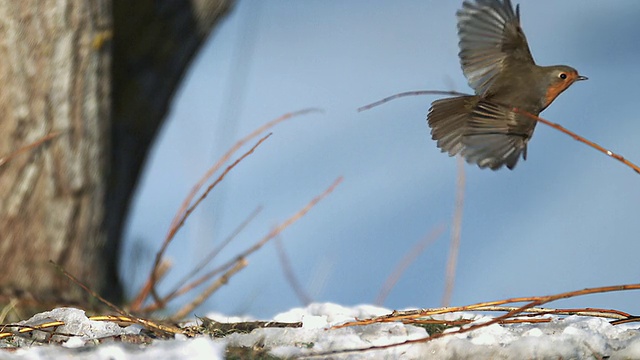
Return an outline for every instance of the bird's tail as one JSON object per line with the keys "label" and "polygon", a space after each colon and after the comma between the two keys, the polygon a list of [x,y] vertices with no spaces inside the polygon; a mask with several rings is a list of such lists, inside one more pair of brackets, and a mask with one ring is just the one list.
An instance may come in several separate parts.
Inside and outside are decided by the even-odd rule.
{"label": "bird's tail", "polygon": [[428,123],[431,129],[432,138],[437,141],[437,145],[443,152],[447,152],[451,156],[460,154],[470,163],[476,164],[481,168],[489,168],[495,171],[505,165],[510,169],[514,168],[521,155],[526,160],[526,146],[535,126],[535,121],[513,111],[512,109],[483,100],[476,96],[464,96],[460,97],[441,99],[433,102],[427,118]]}

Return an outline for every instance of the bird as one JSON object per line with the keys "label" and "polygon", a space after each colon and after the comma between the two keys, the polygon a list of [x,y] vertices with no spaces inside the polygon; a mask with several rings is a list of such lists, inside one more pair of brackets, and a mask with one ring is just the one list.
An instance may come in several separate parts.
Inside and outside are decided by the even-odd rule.
{"label": "bird", "polygon": [[524,112],[537,116],[551,104],[560,94],[577,81],[588,80],[585,76],[580,75],[576,69],[566,65],[540,66],[535,63],[521,25],[519,4],[514,9],[510,0],[466,0],[457,12],[460,63],[464,74],[475,94],[441,99],[433,102],[426,118],[433,137],[441,151],[453,156],[460,154],[468,163],[497,171],[504,166],[513,170],[521,156],[526,161],[527,145],[533,134],[537,121],[527,116]]}

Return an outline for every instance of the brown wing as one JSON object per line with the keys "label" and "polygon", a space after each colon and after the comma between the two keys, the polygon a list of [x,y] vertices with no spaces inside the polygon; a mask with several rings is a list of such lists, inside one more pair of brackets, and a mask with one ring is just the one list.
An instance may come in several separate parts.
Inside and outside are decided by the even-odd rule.
{"label": "brown wing", "polygon": [[434,101],[428,115],[428,123],[431,128],[432,139],[436,140],[439,148],[450,155],[460,154],[470,163],[476,164],[481,168],[488,168],[496,170],[506,165],[509,169],[513,169],[521,156],[526,159],[527,144],[533,132],[536,122],[505,107],[470,96],[444,99]]}
{"label": "brown wing", "polygon": [[477,95],[484,96],[498,75],[505,67],[519,63],[535,64],[530,52],[526,38],[520,26],[519,5],[514,11],[510,0],[476,0],[475,2],[465,1],[461,10],[457,11],[460,53],[459,54],[463,71],[470,85]]}

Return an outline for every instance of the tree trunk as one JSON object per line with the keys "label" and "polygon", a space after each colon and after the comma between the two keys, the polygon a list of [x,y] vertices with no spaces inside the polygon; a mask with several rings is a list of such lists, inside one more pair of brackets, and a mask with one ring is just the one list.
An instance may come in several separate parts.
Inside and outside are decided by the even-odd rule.
{"label": "tree trunk", "polygon": [[212,28],[227,11],[231,0],[194,0],[188,1],[128,0],[58,1],[23,0],[0,2],[0,110],[3,115],[0,125],[0,158],[51,133],[60,132],[54,138],[16,156],[0,166],[0,279],[0,305],[19,299],[22,308],[31,306],[48,307],[54,304],[80,302],[88,296],[58,272],[48,261],[53,260],[93,289],[112,300],[121,300],[122,289],[116,273],[122,230],[131,197],[150,144],[167,112],[170,101],[189,62]]}
{"label": "tree trunk", "polygon": [[0,91],[0,110],[4,117],[0,123],[0,154],[6,154],[53,132],[62,132],[58,137],[36,150],[15,158],[0,169],[0,262],[5,270],[0,272],[1,295],[20,298],[31,297],[37,301],[75,300],[79,298],[79,289],[58,273],[48,260],[55,261],[84,282],[100,290],[108,288],[105,277],[106,259],[103,254],[107,242],[103,224],[105,211],[104,204],[106,185],[104,180],[109,152],[110,84],[109,78],[110,54],[107,47],[97,46],[94,42],[101,32],[111,28],[108,1],[80,1],[58,6],[59,2],[29,0],[0,2],[0,77],[3,82]]}

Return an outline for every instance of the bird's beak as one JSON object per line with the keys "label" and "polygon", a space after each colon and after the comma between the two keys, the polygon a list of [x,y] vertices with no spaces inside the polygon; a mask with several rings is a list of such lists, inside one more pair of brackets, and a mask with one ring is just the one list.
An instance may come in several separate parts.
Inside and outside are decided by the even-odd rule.
{"label": "bird's beak", "polygon": [[588,77],[580,75],[576,78],[576,81],[587,80],[588,80]]}

